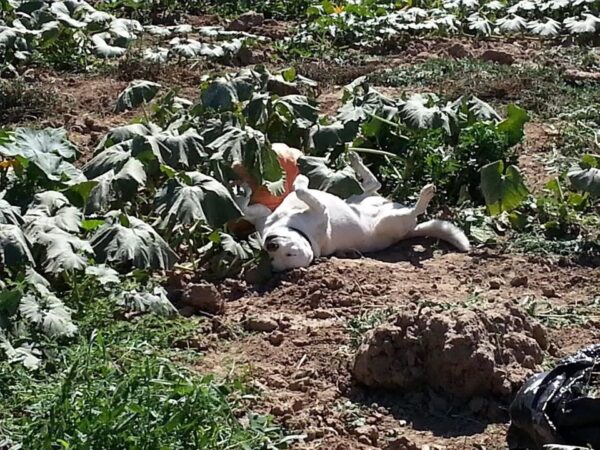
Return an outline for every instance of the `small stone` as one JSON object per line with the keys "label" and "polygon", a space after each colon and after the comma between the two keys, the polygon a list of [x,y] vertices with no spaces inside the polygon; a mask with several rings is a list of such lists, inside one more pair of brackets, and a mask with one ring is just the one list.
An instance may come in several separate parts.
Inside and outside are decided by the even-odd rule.
{"label": "small stone", "polygon": [[543,287],[542,290],[543,295],[548,298],[556,298],[557,296],[557,294],[554,288],[550,287],[546,286],[548,287]]}
{"label": "small stone", "polygon": [[278,347],[279,346],[283,343],[285,335],[281,332],[277,331],[275,331],[269,335],[268,339],[270,343],[274,346]]}
{"label": "small stone", "polygon": [[204,283],[202,284],[190,284],[183,295],[183,302],[199,311],[213,315],[219,315],[224,313],[225,309],[225,303],[215,285]]}
{"label": "small stone", "polygon": [[266,317],[255,317],[249,318],[244,322],[244,328],[246,331],[267,332],[271,332],[277,329],[278,325],[276,321],[270,318]]}
{"label": "small stone", "polygon": [[526,276],[520,276],[513,278],[510,283],[512,287],[520,287],[525,286],[525,288],[528,284],[528,277]]}
{"label": "small stone", "polygon": [[494,50],[486,50],[483,54],[479,55],[481,60],[494,62],[505,65],[510,65],[514,63],[514,57],[510,54],[506,52],[502,51]]}

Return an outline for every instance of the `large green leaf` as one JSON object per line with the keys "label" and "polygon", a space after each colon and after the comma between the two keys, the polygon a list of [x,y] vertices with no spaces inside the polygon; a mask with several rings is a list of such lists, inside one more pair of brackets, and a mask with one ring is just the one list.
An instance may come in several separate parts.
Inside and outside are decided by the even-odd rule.
{"label": "large green leaf", "polygon": [[177,255],[151,226],[134,217],[116,213],[109,216],[107,223],[99,228],[92,238],[91,243],[98,261],[123,266],[133,266],[144,269],[170,269],[177,259]]}
{"label": "large green leaf", "polygon": [[406,124],[413,128],[420,129],[434,129],[441,128],[449,135],[453,135],[456,128],[456,122],[457,120],[455,112],[451,107],[441,107],[437,104],[439,100],[434,94],[413,94],[403,105],[401,111],[401,115]]}
{"label": "large green leaf", "polygon": [[497,129],[507,134],[509,141],[509,145],[515,145],[520,142],[524,135],[524,125],[529,119],[527,112],[523,109],[513,104],[510,104],[507,109],[507,118],[498,124]]}
{"label": "large green leaf", "polygon": [[16,225],[8,224],[0,224],[0,264],[7,266],[18,266],[22,265],[31,264],[35,261],[30,251],[28,242],[20,227]]}
{"label": "large green leaf", "polygon": [[313,126],[318,121],[318,108],[307,97],[299,95],[290,95],[281,97],[273,102],[273,106],[286,123],[293,123],[301,129],[307,129]]}
{"label": "large green leaf", "polygon": [[145,185],[147,179],[143,164],[141,161],[132,158],[123,166],[115,176],[113,181],[117,185],[119,190],[123,195],[125,199],[130,199],[135,196],[139,189]]}
{"label": "large green leaf", "polygon": [[202,90],[201,97],[201,103],[204,108],[214,109],[221,111],[232,110],[235,104],[239,102],[239,99],[235,88],[229,81],[224,78],[219,78],[210,83],[207,87]]}
{"label": "large green leaf", "polygon": [[107,33],[99,33],[91,37],[92,42],[94,45],[94,52],[99,56],[105,58],[117,58],[123,56],[127,52],[127,48],[113,45],[109,44],[107,41],[108,36]]}
{"label": "large green leaf", "polygon": [[166,164],[177,169],[188,169],[200,163],[206,155],[203,148],[203,138],[195,131],[191,129],[180,135],[165,132],[144,136],[140,136],[134,139],[132,145],[132,156],[143,158],[142,154],[153,154],[156,159],[162,164]]}
{"label": "large green leaf", "polygon": [[24,228],[26,236],[33,246],[35,256],[46,272],[53,273],[59,273],[64,271],[82,270],[88,265],[88,258],[94,253],[89,243],[76,236],[80,229],[80,225],[83,219],[83,214],[79,209],[71,206],[64,194],[54,191],[48,191],[36,195],[32,204],[23,217],[25,224]]}
{"label": "large green leaf", "polygon": [[523,178],[519,170],[516,166],[510,166],[504,170],[504,164],[501,160],[484,166],[481,170],[481,189],[483,194],[489,211],[491,215],[497,215],[505,211],[510,211],[520,206],[530,193],[524,183]]}
{"label": "large green leaf", "polygon": [[275,194],[279,194],[283,186],[284,174],[276,154],[266,142],[265,135],[247,126],[244,130],[234,127],[228,127],[222,135],[207,146],[208,150],[213,152],[211,159],[228,163],[229,167],[233,162],[241,162],[248,171],[259,183],[264,184]]}
{"label": "large green leaf", "polygon": [[55,191],[46,191],[35,195],[32,203],[26,213],[23,217],[28,227],[32,226],[37,227],[46,226],[59,228],[69,233],[76,233],[80,230],[80,225],[83,219],[83,213],[77,208],[72,206],[67,199],[62,193]]}
{"label": "large green leaf", "polygon": [[26,230],[26,234],[33,244],[34,250],[39,247],[39,259],[46,272],[53,273],[60,273],[65,271],[84,270],[88,264],[89,257],[94,253],[89,243],[59,228],[46,225],[42,226],[30,224]]}
{"label": "large green leaf", "polygon": [[152,100],[156,95],[161,87],[160,84],[143,80],[133,80],[124,91],[119,94],[115,109],[116,112],[121,112],[126,110],[135,108]]}
{"label": "large green leaf", "polygon": [[324,158],[312,157],[301,157],[298,161],[300,172],[308,177],[310,182],[310,188],[315,189],[322,190],[343,198],[347,198],[353,195],[363,194],[363,191],[352,169],[348,167],[338,171],[333,170],[328,167]]}
{"label": "large green leaf", "polygon": [[241,216],[241,212],[227,189],[220,183],[212,177],[196,172],[189,172],[179,177],[169,180],[163,188],[156,195],[156,211],[163,219],[159,226],[163,229],[168,227],[173,228],[179,225],[191,225],[201,220],[214,228],[218,228],[228,222]]}
{"label": "large green leaf", "polygon": [[10,142],[0,146],[0,155],[8,157],[15,157],[17,156],[36,161],[49,155],[54,155],[66,160],[73,160],[77,154],[77,148],[67,139],[66,130],[61,128],[37,130],[29,128],[17,128],[14,133]]}
{"label": "large green leaf", "polygon": [[[97,149],[101,149],[108,148],[127,141],[131,140],[137,136],[144,136],[154,134],[160,132],[160,128],[152,124],[146,124],[136,123],[134,124],[130,124],[114,128],[108,131],[97,146]],[[123,150],[127,150],[123,147],[117,147]]]}
{"label": "large green leaf", "polygon": [[50,337],[70,337],[76,334],[78,329],[72,320],[70,311],[61,300],[49,292],[33,294],[32,293],[25,296],[21,301],[19,308],[20,314],[33,324],[38,326],[44,333]]}
{"label": "large green leaf", "polygon": [[99,153],[83,167],[83,171],[87,178],[94,179],[110,171],[118,172],[131,158],[131,151],[124,151],[120,145],[115,145]]}

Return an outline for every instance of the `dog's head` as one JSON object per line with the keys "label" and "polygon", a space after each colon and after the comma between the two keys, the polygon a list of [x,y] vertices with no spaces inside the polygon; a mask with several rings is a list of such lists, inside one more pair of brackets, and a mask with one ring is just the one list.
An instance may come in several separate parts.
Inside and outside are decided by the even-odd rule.
{"label": "dog's head", "polygon": [[305,236],[298,232],[286,227],[280,227],[269,231],[264,237],[263,247],[269,255],[272,265],[274,271],[279,272],[295,268],[304,267],[308,267],[314,259],[314,254],[310,243]]}

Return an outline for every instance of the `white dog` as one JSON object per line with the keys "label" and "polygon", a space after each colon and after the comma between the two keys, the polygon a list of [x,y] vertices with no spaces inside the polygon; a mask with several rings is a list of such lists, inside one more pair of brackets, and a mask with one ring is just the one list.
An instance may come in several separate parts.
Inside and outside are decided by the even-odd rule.
{"label": "white dog", "polygon": [[435,193],[435,186],[430,184],[424,187],[415,206],[409,209],[376,194],[381,186],[374,176],[363,164],[357,154],[351,152],[351,164],[360,179],[364,193],[351,197],[345,201],[329,193],[308,188],[309,182],[307,177],[299,174],[294,183],[294,191],[288,195],[274,212],[262,205],[244,205],[245,218],[253,223],[263,239],[263,246],[271,257],[273,269],[277,271],[309,266],[314,259],[321,256],[342,255],[380,251],[403,239],[415,237],[431,237],[447,241],[461,251],[469,251],[470,247],[468,239],[462,231],[449,222],[434,220],[418,224],[417,217],[424,214]]}

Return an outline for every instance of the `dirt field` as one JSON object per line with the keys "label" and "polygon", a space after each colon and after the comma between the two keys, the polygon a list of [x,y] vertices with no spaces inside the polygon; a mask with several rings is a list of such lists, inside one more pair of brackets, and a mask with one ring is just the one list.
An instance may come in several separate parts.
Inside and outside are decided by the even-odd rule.
{"label": "dirt field", "polygon": [[[580,267],[561,267],[543,260],[479,249],[466,256],[432,248],[431,242],[402,244],[389,251],[359,260],[332,259],[320,262],[307,270],[297,270],[278,278],[266,292],[253,292],[236,285],[231,285],[231,296],[241,298],[227,301],[225,313],[214,320],[215,334],[201,343],[208,348],[202,369],[224,374],[231,370],[249,370],[264,395],[259,406],[277,417],[290,427],[307,434],[307,442],[297,448],[347,449],[362,448],[421,448],[425,445],[454,449],[473,448],[505,448],[506,417],[501,413],[493,420],[475,415],[468,408],[456,408],[435,394],[413,392],[400,395],[366,390],[353,383],[349,370],[354,353],[349,321],[387,309],[398,310],[426,302],[462,302],[475,295],[478,303],[520,303],[529,298],[544,298],[549,294],[554,305],[574,306],[598,296],[600,289],[597,284],[583,281],[597,278],[599,269]],[[598,321],[581,326],[568,326],[549,330],[550,352],[558,357],[597,341],[600,334]],[[253,329],[273,329],[268,332],[242,333],[249,320]]]}

